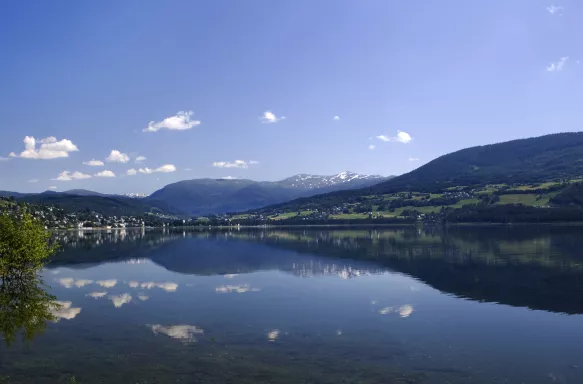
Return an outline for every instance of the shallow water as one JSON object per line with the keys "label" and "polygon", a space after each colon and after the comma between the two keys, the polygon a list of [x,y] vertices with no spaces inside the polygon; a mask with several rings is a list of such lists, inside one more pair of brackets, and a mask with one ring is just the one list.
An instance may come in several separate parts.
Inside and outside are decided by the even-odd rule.
{"label": "shallow water", "polygon": [[491,228],[456,228],[446,231],[405,228],[350,230],[266,230],[199,232],[103,232],[58,234],[64,247],[43,273],[48,289],[64,306],[53,313],[59,319],[33,340],[0,345],[0,383],[471,383],[583,383],[583,229],[547,227]]}

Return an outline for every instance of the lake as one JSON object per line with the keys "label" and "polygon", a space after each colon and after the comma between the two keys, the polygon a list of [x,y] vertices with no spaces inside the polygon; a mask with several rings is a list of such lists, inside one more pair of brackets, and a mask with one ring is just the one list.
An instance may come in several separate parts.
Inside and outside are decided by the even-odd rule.
{"label": "lake", "polygon": [[[521,227],[457,227],[446,229],[391,228],[373,229],[269,229],[209,231],[137,231],[58,233],[63,247],[43,272],[46,288],[62,305],[52,310],[55,320],[31,340],[0,344],[0,383],[406,383],[583,383],[583,228],[525,226]],[[17,320],[2,316],[3,323]],[[9,324],[2,324],[2,330],[11,329]]]}

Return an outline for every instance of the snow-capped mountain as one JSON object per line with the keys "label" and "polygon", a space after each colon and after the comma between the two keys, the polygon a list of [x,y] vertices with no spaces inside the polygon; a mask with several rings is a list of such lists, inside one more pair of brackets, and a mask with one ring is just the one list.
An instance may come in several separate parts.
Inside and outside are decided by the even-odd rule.
{"label": "snow-capped mountain", "polygon": [[304,174],[296,175],[278,182],[282,186],[306,189],[312,189],[323,188],[342,185],[370,185],[384,181],[387,177],[376,175],[364,175],[348,171],[344,171],[336,175],[327,176]]}
{"label": "snow-capped mountain", "polygon": [[127,194],[123,194],[119,195],[122,196],[126,197],[139,199],[140,198],[144,198],[148,195],[140,193],[125,193]]}

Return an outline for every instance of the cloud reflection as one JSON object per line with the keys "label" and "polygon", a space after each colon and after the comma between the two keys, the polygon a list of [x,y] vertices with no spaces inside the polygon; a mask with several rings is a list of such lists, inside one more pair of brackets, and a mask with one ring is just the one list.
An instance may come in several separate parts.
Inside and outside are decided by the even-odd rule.
{"label": "cloud reflection", "polygon": [[226,285],[220,286],[215,289],[216,292],[221,293],[230,293],[235,292],[239,293],[252,292],[257,292],[261,290],[257,288],[252,288],[248,285],[246,284],[244,285]]}
{"label": "cloud reflection", "polygon": [[178,285],[177,283],[169,282],[160,283],[152,282],[144,282],[140,283],[137,281],[131,281],[127,284],[132,288],[138,288],[146,289],[159,288],[167,292],[174,292],[178,289]]}
{"label": "cloud reflection", "polygon": [[84,285],[92,284],[93,282],[92,280],[88,280],[84,279],[75,280],[74,278],[62,278],[57,280],[59,284],[66,288],[71,288],[75,286],[79,288],[86,286]]}
{"label": "cloud reflection", "polygon": [[276,341],[280,334],[280,331],[277,329],[271,330],[273,331],[268,332],[267,336],[269,341],[272,342]]}
{"label": "cloud reflection", "polygon": [[414,308],[410,305],[404,305],[400,307],[398,312],[402,319],[410,316],[414,311]]}
{"label": "cloud reflection", "polygon": [[140,295],[139,294],[138,299],[142,301],[146,301],[149,300],[149,296],[144,295]]}
{"label": "cloud reflection", "polygon": [[74,285],[80,288],[86,286],[84,285],[92,284],[93,282],[93,280],[81,279],[80,280],[76,280],[74,283]]}
{"label": "cloud reflection", "polygon": [[238,274],[226,274],[225,273],[224,278],[229,279],[231,279],[238,276]]}
{"label": "cloud reflection", "polygon": [[55,317],[55,322],[61,321],[59,319],[64,319],[69,320],[73,319],[81,312],[81,308],[72,307],[72,302],[68,301],[54,301],[50,303],[49,308],[51,315]]}
{"label": "cloud reflection", "polygon": [[85,296],[91,297],[95,299],[101,298],[105,296],[108,293],[106,292],[92,292],[88,294]]}
{"label": "cloud reflection", "polygon": [[102,280],[95,282],[99,285],[106,288],[111,288],[116,286],[118,281],[115,279],[110,279],[108,280]]}
{"label": "cloud reflection", "polygon": [[109,298],[113,303],[116,308],[119,308],[125,304],[131,302],[132,298],[133,297],[126,293],[123,293],[125,294],[110,296]]}
{"label": "cloud reflection", "polygon": [[148,325],[156,335],[160,333],[172,338],[180,340],[187,343],[196,341],[195,335],[200,334],[204,334],[204,330],[195,326],[189,325],[182,325],[164,326],[158,324],[154,325]]}
{"label": "cloud reflection", "polygon": [[406,318],[410,316],[414,311],[414,309],[412,305],[407,304],[401,306],[397,308],[391,307],[385,307],[379,310],[379,314],[383,315],[387,315],[393,313],[397,314],[402,318]]}
{"label": "cloud reflection", "polygon": [[386,315],[394,312],[394,308],[392,307],[385,307],[379,310],[379,314],[384,315]]}

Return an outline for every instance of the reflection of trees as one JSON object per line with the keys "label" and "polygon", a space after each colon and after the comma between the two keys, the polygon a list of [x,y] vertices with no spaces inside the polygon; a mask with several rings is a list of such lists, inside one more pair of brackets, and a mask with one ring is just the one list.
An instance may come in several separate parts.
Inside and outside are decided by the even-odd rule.
{"label": "reflection of trees", "polygon": [[23,276],[16,273],[11,276],[4,276],[0,277],[0,336],[4,338],[5,342],[10,345],[20,332],[25,340],[30,340],[45,329],[47,320],[55,320],[50,310],[53,303],[54,297],[50,295],[42,288],[42,284],[37,276]]}

